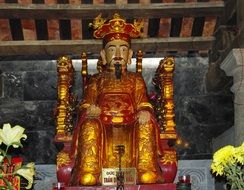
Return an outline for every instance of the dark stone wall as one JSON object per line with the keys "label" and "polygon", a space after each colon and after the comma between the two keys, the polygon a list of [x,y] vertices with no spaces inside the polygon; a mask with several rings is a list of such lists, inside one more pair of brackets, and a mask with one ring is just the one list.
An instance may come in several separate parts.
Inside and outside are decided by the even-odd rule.
{"label": "dark stone wall", "polygon": [[174,80],[175,87],[174,90],[175,107],[177,131],[182,143],[177,145],[177,149],[179,154],[179,158],[184,159],[199,159],[212,158],[212,138],[217,136],[232,126],[234,122],[233,94],[229,91],[232,84],[231,79],[222,90],[218,92],[212,93],[207,92],[205,82],[205,77],[208,70],[208,59],[199,57],[196,58],[183,58],[177,59]]}
{"label": "dark stone wall", "polygon": [[26,129],[27,139],[23,143],[24,148],[16,150],[12,149],[13,153],[20,154],[23,156],[26,161],[34,161],[39,164],[46,163],[50,164],[55,162],[55,156],[57,152],[53,139],[55,132],[55,125],[53,117],[53,108],[56,102],[56,85],[57,77],[56,73],[55,62],[49,61],[7,61],[5,62],[0,62],[0,68],[2,72],[3,86],[3,95],[0,99],[0,123],[1,127],[5,123],[9,123],[13,126],[18,124]]}
{"label": "dark stone wall", "polygon": [[[56,90],[57,77],[56,68],[56,61],[39,61],[35,60],[31,61],[0,61],[0,78],[2,85],[2,96],[0,96],[0,127],[5,123],[9,123],[13,126],[18,124],[26,128],[27,140],[23,142],[24,148],[16,150],[12,148],[13,154],[21,154],[26,161],[33,161],[39,164],[48,164],[55,163],[56,156],[58,149],[53,140],[55,133],[55,124],[53,114],[53,109],[56,103],[56,99],[57,95]],[[231,83],[226,85],[226,88],[220,92],[213,94],[207,92],[205,88],[205,75],[208,69],[208,59],[198,57],[196,58],[177,58],[174,78],[175,90],[175,106],[177,130],[180,138],[176,146],[179,154],[179,159],[185,159],[210,158],[212,153],[211,146],[211,139],[229,128],[233,125],[233,95],[229,90]],[[148,86],[148,91],[154,90],[151,83],[156,66],[145,65],[143,75]],[[80,71],[80,67],[75,64],[76,76],[73,90],[80,98],[82,94],[81,90],[82,86]]]}

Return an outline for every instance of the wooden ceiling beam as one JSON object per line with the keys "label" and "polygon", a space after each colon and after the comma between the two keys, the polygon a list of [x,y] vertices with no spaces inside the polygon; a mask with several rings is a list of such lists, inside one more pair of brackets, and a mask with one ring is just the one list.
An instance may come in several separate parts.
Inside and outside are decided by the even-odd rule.
{"label": "wooden ceiling beam", "polygon": [[11,40],[12,40],[12,37],[10,27],[9,20],[7,19],[0,19],[0,41]]}
{"label": "wooden ceiling beam", "polygon": [[110,16],[116,12],[118,12],[122,15],[131,18],[160,18],[179,17],[188,16],[186,17],[207,16],[222,16],[224,8],[224,2],[220,1],[214,2],[203,2],[181,3],[152,3],[147,5],[145,4],[125,4],[121,5],[117,4],[84,4],[80,5],[62,4],[56,4],[52,5],[40,4],[23,5],[14,3],[9,3],[1,4],[0,9],[0,18],[11,18],[30,19],[28,18],[37,19],[59,19],[82,18],[91,19],[95,18],[98,14],[102,13],[105,17]]}
{"label": "wooden ceiling beam", "polygon": [[[149,19],[143,19],[143,36],[141,37],[146,38],[150,35],[148,35],[149,31]],[[139,0],[139,3],[142,4],[146,5],[150,5],[150,0]]]}
{"label": "wooden ceiling beam", "polygon": [[[12,40],[12,37],[10,28],[10,24],[8,19],[0,19],[0,41],[11,40]],[[5,0],[0,0],[0,5],[4,4],[5,2]]]}
{"label": "wooden ceiling beam", "polygon": [[[98,54],[102,48],[102,44],[101,40],[48,40],[46,41],[2,41],[0,44],[0,56],[4,56],[25,55],[25,56],[32,55],[48,55],[50,56],[66,54],[73,55],[79,54],[84,51],[88,53]],[[169,38],[161,38],[139,39],[134,39],[132,42],[132,49],[135,51],[142,50],[145,52],[154,52],[173,51],[194,50],[209,50],[212,46],[215,39],[214,37],[189,37],[185,38],[175,37],[171,37]]]}
{"label": "wooden ceiling beam", "polygon": [[[31,19],[23,19],[22,21],[21,19],[21,23],[23,34],[24,41],[25,40],[36,40],[37,38],[36,31],[35,20]],[[30,0],[18,0],[18,3],[23,5],[27,5],[32,3],[32,1]]]}
{"label": "wooden ceiling beam", "polygon": [[[71,19],[70,23],[71,27],[71,39],[74,40],[79,40],[83,38],[82,29],[82,22],[81,18],[77,19]],[[69,3],[74,5],[78,5],[81,4],[81,0],[69,0]]]}
{"label": "wooden ceiling beam", "polygon": [[[158,36],[161,37],[168,37],[170,36],[171,28],[171,24],[172,18],[168,17],[169,18],[161,18],[160,20],[159,27],[159,31]],[[173,0],[162,0],[163,3],[172,3],[175,1]]]}
{"label": "wooden ceiling beam", "polygon": [[[48,35],[48,39],[51,40],[59,40],[60,38],[60,31],[59,20],[57,19],[48,19],[47,21]],[[49,6],[55,5],[57,4],[57,0],[44,0],[45,4]]]}

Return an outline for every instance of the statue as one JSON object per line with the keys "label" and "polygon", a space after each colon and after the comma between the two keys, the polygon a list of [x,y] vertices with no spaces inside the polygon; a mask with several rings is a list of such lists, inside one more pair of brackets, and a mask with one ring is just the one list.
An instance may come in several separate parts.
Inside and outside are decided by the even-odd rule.
{"label": "statue", "polygon": [[[130,64],[133,53],[130,42],[131,38],[138,38],[141,34],[141,25],[139,21],[132,24],[127,23],[118,14],[114,14],[113,19],[107,22],[99,16],[95,20],[93,25],[96,30],[94,32],[94,37],[103,39],[103,48],[100,53],[101,57],[99,68],[100,72],[90,77],[84,89],[84,95],[79,107],[78,123],[73,136],[71,150],[68,157],[63,154],[58,156],[58,167],[65,162],[66,164],[72,162],[72,170],[68,184],[71,186],[90,186],[100,184],[100,177],[102,168],[117,168],[119,164],[123,168],[129,168],[134,167],[137,171],[137,183],[142,184],[164,183],[162,171],[160,167],[160,161],[163,157],[162,145],[160,147],[160,129],[154,116],[154,109],[149,101],[145,83],[140,73],[129,72],[126,64]],[[123,155],[118,164],[117,146],[124,146]]]}

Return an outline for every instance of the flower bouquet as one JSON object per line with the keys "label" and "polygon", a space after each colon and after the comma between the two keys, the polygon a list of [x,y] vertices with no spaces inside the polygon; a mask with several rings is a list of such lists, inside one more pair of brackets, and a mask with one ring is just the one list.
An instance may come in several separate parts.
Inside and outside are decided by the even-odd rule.
{"label": "flower bouquet", "polygon": [[211,165],[211,169],[213,173],[217,176],[222,176],[226,177],[227,183],[228,186],[233,190],[244,190],[244,142],[242,145],[238,147],[234,147],[229,145],[222,148],[215,152],[213,156],[213,161]]}
{"label": "flower bouquet", "polygon": [[22,165],[22,159],[20,158],[12,158],[8,153],[8,151],[11,146],[14,148],[23,147],[20,141],[22,139],[26,140],[27,136],[23,133],[25,129],[20,126],[17,125],[13,127],[12,128],[10,124],[4,124],[2,129],[0,129],[0,143],[1,147],[4,147],[4,149],[0,148],[0,190],[16,190],[20,189],[20,177],[24,178],[28,181],[28,185],[24,188],[29,189],[31,188],[33,183],[34,169],[34,163],[29,163],[26,165]]}

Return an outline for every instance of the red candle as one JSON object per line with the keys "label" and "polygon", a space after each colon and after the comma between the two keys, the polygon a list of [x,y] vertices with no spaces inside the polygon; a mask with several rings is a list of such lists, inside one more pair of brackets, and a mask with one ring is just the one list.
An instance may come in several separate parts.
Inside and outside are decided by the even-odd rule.
{"label": "red candle", "polygon": [[190,184],[190,175],[181,175],[183,176],[179,176],[179,182],[182,183],[186,184]]}

